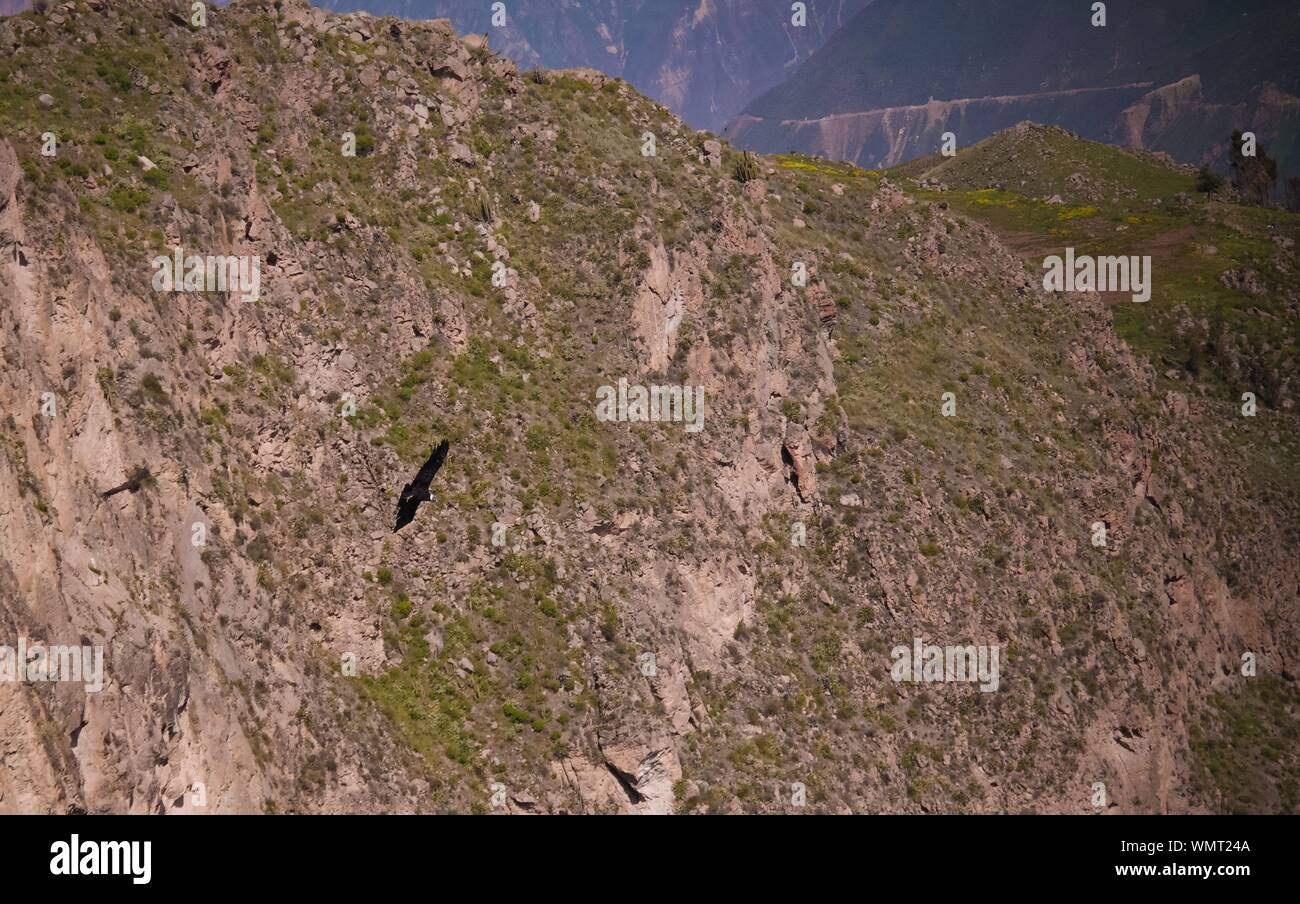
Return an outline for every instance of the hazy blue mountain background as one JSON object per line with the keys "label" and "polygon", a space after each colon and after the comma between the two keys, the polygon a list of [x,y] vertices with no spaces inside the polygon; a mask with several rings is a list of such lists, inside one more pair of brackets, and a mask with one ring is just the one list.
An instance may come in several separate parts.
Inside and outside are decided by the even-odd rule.
{"label": "hazy blue mountain background", "polygon": [[942,132],[953,131],[964,146],[1024,119],[1058,125],[1097,140],[1167,152],[1184,162],[1222,162],[1232,128],[1254,130],[1291,173],[1300,166],[1300,6],[1290,0],[1245,0],[1228,4],[1202,0],[1108,4],[1107,26],[1092,26],[1090,4],[1018,0],[880,0],[861,11],[788,80],[752,102],[727,131],[737,143],[762,151],[798,150],[872,166],[891,165],[938,150]]}

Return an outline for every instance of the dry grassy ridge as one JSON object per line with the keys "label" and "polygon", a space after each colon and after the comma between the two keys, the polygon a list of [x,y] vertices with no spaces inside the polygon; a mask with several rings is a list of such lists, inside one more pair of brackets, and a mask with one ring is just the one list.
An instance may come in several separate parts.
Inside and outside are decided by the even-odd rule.
{"label": "dry grassy ridge", "polygon": [[[1296,811],[1297,532],[1293,218],[1196,198],[1154,212],[1230,235],[1203,266],[1253,270],[1265,293],[1231,300],[1233,336],[1198,368],[1174,366],[1200,301],[1170,294],[1159,267],[1149,315],[1094,297],[1047,295],[1012,233],[1066,240],[1059,219],[1007,224],[997,216],[1038,207],[981,184],[980,170],[934,174],[948,186],[799,157],[744,159],[621,83],[590,72],[526,72],[436,23],[327,15],[298,2],[236,3],[195,30],[166,3],[94,0],[0,21],[0,506],[0,634],[106,646],[107,688],[0,684],[0,735],[17,754],[0,775],[0,810],[189,811],[201,781],[208,812],[787,812],[800,782],[809,812],[1091,812],[1098,781],[1111,811]],[[150,260],[178,243],[194,253],[259,256],[261,300],[152,292]],[[890,650],[919,636],[938,644],[1001,644],[1001,688],[893,682]],[[705,387],[706,428],[597,422],[595,391],[618,381]],[[442,435],[452,451],[414,525],[391,534],[395,497]],[[1111,193],[1172,179],[1158,164],[1126,158],[1123,169],[1088,175]],[[1015,156],[1028,197],[1069,191],[1055,170]],[[1072,225],[1108,226],[1103,199],[1071,198]],[[98,497],[143,464],[153,476],[140,492]],[[1053,146],[1100,160],[1109,152],[1054,135]],[[1252,361],[1276,377],[1268,396],[1248,378]],[[1258,416],[1240,416],[1240,392],[1260,393]],[[58,135],[58,157],[40,155],[44,132]],[[1106,548],[1090,543],[1096,521],[1109,525]],[[1256,654],[1257,677],[1239,674],[1244,652]],[[942,393],[955,393],[956,417],[940,416]],[[57,416],[39,413],[44,392],[58,398]],[[807,287],[791,285],[796,261],[809,270]]]}

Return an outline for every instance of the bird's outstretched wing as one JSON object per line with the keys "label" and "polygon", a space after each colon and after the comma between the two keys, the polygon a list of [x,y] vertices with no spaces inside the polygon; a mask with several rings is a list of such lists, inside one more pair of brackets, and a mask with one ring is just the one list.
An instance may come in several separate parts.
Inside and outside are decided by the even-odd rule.
{"label": "bird's outstretched wing", "polygon": [[151,474],[147,468],[137,468],[128,478],[126,482],[101,493],[101,497],[106,499],[124,491],[130,491],[132,494],[138,492],[144,482],[150,478]]}
{"label": "bird's outstretched wing", "polygon": [[403,488],[398,503],[394,533],[399,531],[413,520],[421,503],[428,500],[432,481],[445,462],[449,449],[449,441],[443,440],[433,451],[414,479]]}
{"label": "bird's outstretched wing", "polygon": [[404,491],[398,503],[394,533],[399,531],[414,520],[421,498],[413,495],[409,495]]}
{"label": "bird's outstretched wing", "polygon": [[422,495],[427,499],[430,485],[438,472],[445,463],[449,449],[449,442],[444,439],[433,451],[431,455],[419,472],[414,483]]}

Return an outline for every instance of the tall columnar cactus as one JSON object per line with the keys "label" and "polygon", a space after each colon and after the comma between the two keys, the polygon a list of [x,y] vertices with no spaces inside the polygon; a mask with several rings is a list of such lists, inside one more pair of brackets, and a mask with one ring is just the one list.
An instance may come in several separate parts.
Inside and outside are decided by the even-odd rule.
{"label": "tall columnar cactus", "polygon": [[470,202],[469,213],[475,221],[483,223],[493,222],[494,216],[491,199],[487,192],[480,188],[475,198]]}
{"label": "tall columnar cactus", "polygon": [[733,165],[733,177],[743,185],[760,177],[760,169],[756,158],[751,152],[743,152]]}

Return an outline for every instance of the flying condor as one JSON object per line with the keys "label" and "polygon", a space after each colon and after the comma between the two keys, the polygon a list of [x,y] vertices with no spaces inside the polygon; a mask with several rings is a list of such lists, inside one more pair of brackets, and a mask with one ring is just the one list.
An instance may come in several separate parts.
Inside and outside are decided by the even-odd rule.
{"label": "flying condor", "polygon": [[101,493],[101,497],[106,499],[127,490],[133,494],[138,492],[143,484],[152,476],[147,468],[136,468],[126,482]]}
{"label": "flying condor", "polygon": [[433,451],[430,457],[413,480],[405,486],[400,495],[396,515],[394,534],[413,521],[420,504],[431,499],[430,486],[434,478],[446,461],[450,443],[444,439]]}

